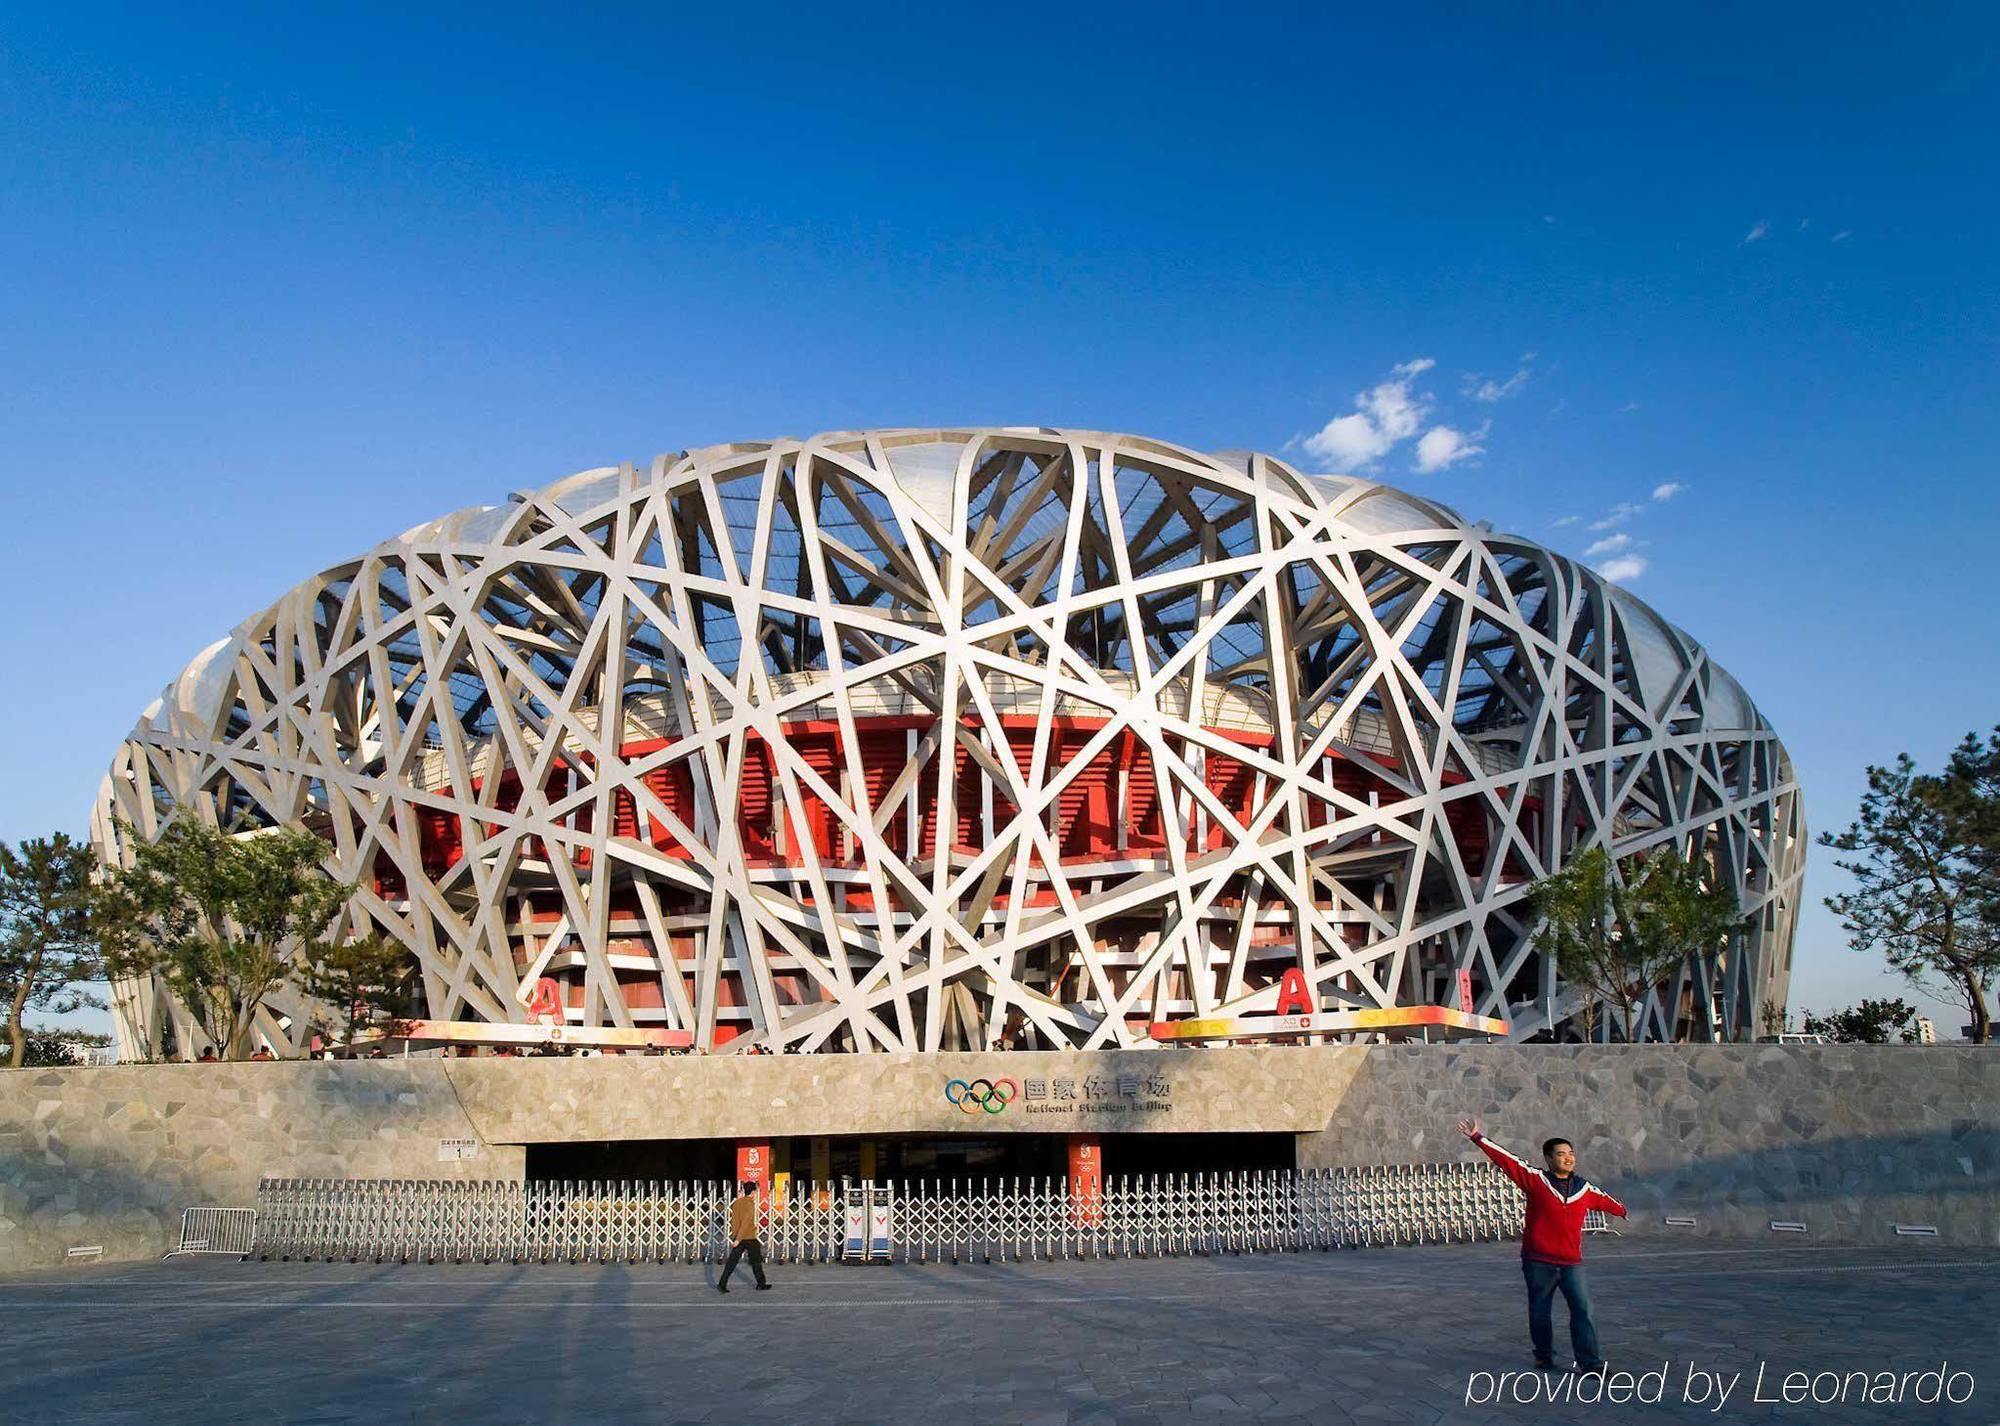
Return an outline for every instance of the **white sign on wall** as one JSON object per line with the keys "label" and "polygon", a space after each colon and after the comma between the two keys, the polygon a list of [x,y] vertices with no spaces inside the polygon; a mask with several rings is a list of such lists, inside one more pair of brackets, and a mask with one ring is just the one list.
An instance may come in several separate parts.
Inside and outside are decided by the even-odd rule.
{"label": "white sign on wall", "polygon": [[446,1138],[438,1141],[437,1157],[439,1161],[452,1161],[469,1160],[477,1157],[479,1150],[479,1143],[476,1139]]}

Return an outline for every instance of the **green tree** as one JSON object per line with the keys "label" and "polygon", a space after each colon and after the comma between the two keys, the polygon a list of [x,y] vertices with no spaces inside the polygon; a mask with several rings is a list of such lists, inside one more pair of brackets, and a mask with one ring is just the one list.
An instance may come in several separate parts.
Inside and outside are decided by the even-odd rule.
{"label": "green tree", "polygon": [[20,1067],[28,1061],[30,1043],[25,1018],[30,1009],[60,1014],[103,1004],[81,987],[102,975],[102,955],[92,878],[96,862],[89,848],[58,832],[54,837],[29,839],[12,848],[0,842],[0,995],[6,1006],[11,1067]]}
{"label": "green tree", "polygon": [[296,974],[295,955],[309,964],[325,931],[352,891],[320,870],[327,845],[309,833],[283,827],[231,834],[184,819],[173,822],[152,843],[133,835],[135,866],[112,877],[106,895],[121,933],[108,959],[117,976],[160,974],[170,991],[193,1013],[225,1059],[241,1059],[247,1054],[256,1013],[268,996]]}
{"label": "green tree", "polygon": [[1976,1043],[1992,1042],[1991,991],[2000,969],[2000,729],[1986,741],[1969,734],[1953,752],[1942,774],[1922,774],[1906,753],[1888,767],[1869,767],[1858,819],[1843,834],[1822,836],[1821,843],[1850,855],[1836,864],[1854,878],[1853,890],[1826,899],[1857,952],[1880,954],[1914,985],[1934,992],[1941,981],[1967,1006]]}
{"label": "green tree", "polygon": [[1563,981],[1593,994],[1609,994],[1599,986],[1620,979],[1613,969],[1619,960],[1616,948],[1616,882],[1612,860],[1602,848],[1592,848],[1576,856],[1563,868],[1531,886],[1527,897],[1532,914],[1542,922],[1534,938],[1541,953],[1554,956]]}
{"label": "green tree", "polygon": [[74,1066],[82,1062],[83,1054],[86,1049],[107,1046],[110,1042],[110,1036],[68,1027],[32,1026],[25,1030],[25,1055],[20,1066],[40,1068]]}
{"label": "green tree", "polygon": [[1675,971],[1689,954],[1716,948],[1743,925],[1743,911],[1728,891],[1712,885],[1706,863],[1688,860],[1672,849],[1662,849],[1621,869],[1603,848],[1591,848],[1529,890],[1529,905],[1541,924],[1536,934],[1537,948],[1554,957],[1563,980],[1616,1008],[1627,1043],[1635,1038],[1637,1013],[1652,988]]}
{"label": "green tree", "polygon": [[1806,1033],[1824,1035],[1835,1042],[1852,1043],[1886,1044],[1893,1033],[1903,1043],[1916,1043],[1918,1036],[1915,1008],[1898,998],[1864,999],[1857,1006],[1835,1011],[1821,1017],[1805,1011],[1802,1027]]}
{"label": "green tree", "polygon": [[[1648,988],[1673,973],[1687,956],[1719,950],[1746,928],[1747,920],[1737,896],[1722,884],[1708,860],[1687,858],[1671,846],[1646,855],[1629,874],[1621,933],[1631,944],[1641,1002]],[[1632,1038],[1629,1017],[1626,1038]]]}
{"label": "green tree", "polygon": [[308,994],[331,1005],[343,1018],[339,1045],[351,1045],[358,1033],[381,1017],[394,1016],[406,1007],[416,967],[406,948],[391,938],[374,933],[362,937],[318,946],[301,979],[302,986]]}

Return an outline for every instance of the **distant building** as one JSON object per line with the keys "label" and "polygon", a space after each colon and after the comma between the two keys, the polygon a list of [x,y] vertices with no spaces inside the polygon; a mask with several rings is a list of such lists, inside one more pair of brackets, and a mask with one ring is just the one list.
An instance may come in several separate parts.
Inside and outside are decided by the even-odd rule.
{"label": "distant building", "polygon": [[1927,1045],[1935,1044],[1937,1040],[1934,1024],[1931,1018],[1919,1016],[1916,1021],[1917,1043]]}

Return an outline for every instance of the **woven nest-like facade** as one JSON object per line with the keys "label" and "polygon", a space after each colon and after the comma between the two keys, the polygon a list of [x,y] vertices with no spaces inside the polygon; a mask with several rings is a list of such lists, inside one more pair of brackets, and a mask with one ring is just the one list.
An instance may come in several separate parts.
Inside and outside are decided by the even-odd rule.
{"label": "woven nest-like facade", "polygon": [[[1575,562],[1387,486],[1107,433],[1012,428],[851,433],[713,448],[578,476],[422,526],[306,581],[191,663],[119,749],[92,823],[101,855],[116,863],[173,817],[309,828],[327,840],[327,869],[357,886],[342,930],[384,929],[414,950],[431,1018],[523,1021],[538,982],[557,982],[570,1023],[684,1027],[701,1049],[795,1052],[1136,1045],[1152,1020],[1271,1010],[1283,971],[1298,966],[1322,1008],[1455,1003],[1465,970],[1478,1012],[1508,1017],[1516,1037],[1567,1030],[1580,1005],[1533,945],[1524,889],[1583,846],[1628,853],[1670,844],[1709,859],[1755,917],[1749,935],[1655,988],[1642,1021],[1648,1038],[1743,1038],[1784,994],[1805,849],[1800,796],[1786,751],[1734,679],[1641,602]],[[201,1033],[158,984],[115,987],[122,1047],[195,1049]],[[258,1032],[280,1050],[301,1048],[310,1009],[284,991],[259,1018]]]}

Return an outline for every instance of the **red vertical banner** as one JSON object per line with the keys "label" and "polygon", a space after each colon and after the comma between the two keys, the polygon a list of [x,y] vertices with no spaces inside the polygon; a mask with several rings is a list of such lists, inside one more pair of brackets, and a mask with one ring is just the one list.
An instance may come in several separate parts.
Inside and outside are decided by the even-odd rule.
{"label": "red vertical banner", "polygon": [[1101,1221],[1103,1174],[1101,1141],[1094,1135],[1071,1135],[1068,1141],[1068,1184],[1071,1203],[1079,1223],[1093,1227]]}
{"label": "red vertical banner", "polygon": [[751,1182],[758,1186],[760,1200],[768,1200],[771,1183],[771,1153],[769,1143],[738,1143],[736,1177],[738,1183]]}
{"label": "red vertical banner", "polygon": [[1470,1014],[1474,1011],[1473,993],[1470,970],[1462,969],[1457,972],[1457,986],[1460,1011]]}

